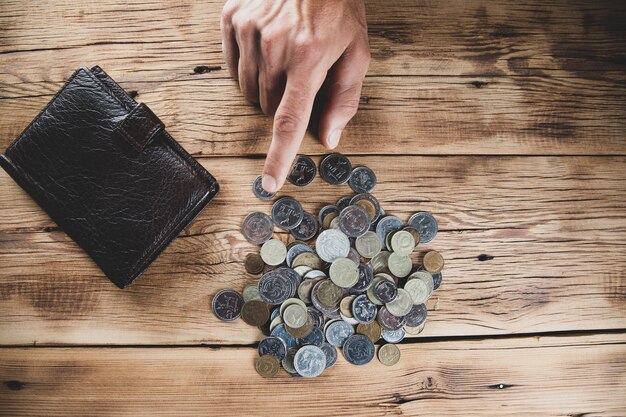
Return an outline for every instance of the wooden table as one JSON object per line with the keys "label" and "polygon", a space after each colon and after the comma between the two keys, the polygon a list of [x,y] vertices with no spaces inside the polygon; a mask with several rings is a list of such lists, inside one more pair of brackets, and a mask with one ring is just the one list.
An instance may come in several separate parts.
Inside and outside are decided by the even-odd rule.
{"label": "wooden table", "polygon": [[[348,127],[339,150],[375,170],[380,180],[375,192],[387,211],[405,220],[416,210],[432,211],[440,222],[439,236],[419,251],[435,247],[445,255],[444,283],[429,303],[429,319],[424,333],[401,343],[402,360],[390,369],[378,363],[356,368],[343,360],[316,380],[258,377],[253,367],[260,332],[240,322],[222,323],[210,313],[209,302],[215,291],[228,286],[240,290],[256,279],[244,273],[242,259],[256,249],[241,237],[239,226],[244,215],[253,210],[269,211],[270,204],[253,199],[249,185],[261,171],[271,132],[271,121],[243,100],[236,83],[228,75],[221,52],[219,29],[220,1],[155,2],[5,1],[0,2],[0,148],[5,150],[77,66],[98,64],[160,116],[176,139],[219,179],[223,191],[131,287],[120,291],[105,278],[95,265],[3,171],[0,177],[0,414],[9,416],[208,415],[335,416],[416,415],[625,416],[626,410],[626,6],[612,1],[371,1],[367,3],[372,61],[363,90],[360,111]],[[296,196],[310,212],[350,192],[347,187],[332,187],[318,179],[305,190],[287,184],[282,193]],[[325,151],[315,137],[306,136],[301,152],[319,157]]]}

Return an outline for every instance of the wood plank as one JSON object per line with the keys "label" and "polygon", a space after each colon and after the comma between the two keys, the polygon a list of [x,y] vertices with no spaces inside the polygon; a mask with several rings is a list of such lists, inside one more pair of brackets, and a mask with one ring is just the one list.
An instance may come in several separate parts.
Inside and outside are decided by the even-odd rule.
{"label": "wood plank", "polygon": [[[360,109],[343,136],[340,151],[348,153],[369,154],[626,154],[626,89],[619,85],[602,81],[585,81],[566,79],[544,79],[533,77],[483,78],[478,89],[471,79],[455,77],[373,77],[366,80]],[[171,134],[193,155],[240,155],[263,154],[267,151],[272,132],[272,120],[242,100],[237,84],[232,80],[208,80],[189,75],[175,81],[161,82],[125,82],[123,87],[139,93],[138,100],[146,102],[163,120]],[[0,148],[5,148],[28,124],[51,98],[60,85],[47,84],[20,84],[3,88],[3,94],[16,97],[2,101],[6,117],[0,118],[0,131],[5,133],[0,140]],[[325,150],[314,135],[308,134],[300,151],[310,154],[324,154]],[[112,77],[124,79],[124,74],[112,73]]]}
{"label": "wood plank", "polygon": [[[522,1],[508,0],[495,3],[482,0],[453,0],[438,2],[416,2],[412,0],[396,0],[388,2],[369,0],[366,4],[373,61],[369,72],[373,75],[526,75],[624,79],[624,59],[626,6],[621,2],[578,0]],[[86,62],[105,64],[105,68],[132,75],[135,79],[163,81],[191,73],[196,66],[224,66],[219,28],[223,0],[165,2],[151,1],[129,4],[121,0],[113,0],[87,3],[70,0],[56,2],[52,9],[46,2],[2,1],[0,25],[4,29],[0,39],[0,52],[3,63],[0,67],[0,81],[8,83],[26,81],[62,80],[70,70]],[[222,77],[227,73],[219,70],[212,75]]]}
{"label": "wood plank", "polygon": [[283,373],[271,380],[264,380],[255,373],[253,365],[257,353],[255,348],[36,348],[0,349],[0,414],[9,416],[58,415],[66,417],[88,414],[92,416],[218,415],[223,416],[387,416],[391,415],[432,416],[616,416],[626,414],[626,363],[626,341],[624,333],[612,335],[553,337],[401,344],[402,359],[396,366],[387,368],[376,362],[360,367],[349,365],[341,356],[336,365],[316,379],[294,379]]}
{"label": "wood plank", "polygon": [[[440,300],[440,310],[431,310],[424,336],[483,335],[579,330],[626,328],[626,251],[626,157],[409,157],[353,156],[353,164],[365,164],[375,169],[380,183],[374,192],[388,212],[405,220],[416,210],[429,210],[437,216],[441,230],[436,240],[416,252],[416,262],[427,247],[441,250],[447,261],[442,288],[435,294]],[[209,311],[209,297],[222,287],[241,289],[256,279],[245,274],[241,261],[247,253],[257,249],[243,240],[238,227],[245,214],[256,209],[268,212],[271,204],[254,199],[249,188],[253,179],[261,172],[262,158],[205,158],[200,161],[219,179],[223,190],[215,200],[134,284],[122,291],[114,287],[64,233],[55,228],[51,221],[5,173],[0,174],[0,321],[0,344],[107,344],[254,343],[261,335],[241,322],[225,324],[217,321]],[[319,179],[303,190],[287,184],[283,192],[301,200],[306,210],[316,212],[325,203],[334,201],[348,192],[348,186],[330,186]]]}

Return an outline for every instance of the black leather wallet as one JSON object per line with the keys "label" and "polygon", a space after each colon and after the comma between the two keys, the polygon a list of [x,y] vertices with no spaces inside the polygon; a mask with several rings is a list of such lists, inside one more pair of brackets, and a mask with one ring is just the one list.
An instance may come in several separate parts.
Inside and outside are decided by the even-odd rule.
{"label": "black leather wallet", "polygon": [[42,207],[59,226],[85,250],[113,283],[122,288],[142,273],[170,242],[204,207],[218,192],[219,186],[215,179],[168,134],[159,118],[145,105],[136,102],[98,66],[78,69],[42,111],[0,157],[0,164],[23,189]]}

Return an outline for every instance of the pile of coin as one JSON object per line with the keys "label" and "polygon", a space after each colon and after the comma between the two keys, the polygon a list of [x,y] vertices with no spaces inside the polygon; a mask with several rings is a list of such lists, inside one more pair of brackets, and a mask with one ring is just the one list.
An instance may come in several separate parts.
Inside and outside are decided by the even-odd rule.
{"label": "pile of coin", "polygon": [[[336,153],[325,156],[320,163],[320,177],[331,184],[348,183],[357,194],[340,198],[335,204],[322,207],[317,216],[304,211],[300,203],[292,197],[282,197],[274,202],[270,215],[260,212],[249,213],[243,221],[241,234],[251,243],[261,245],[260,252],[246,255],[244,265],[248,274],[261,275],[258,283],[249,285],[240,293],[231,289],[220,290],[212,299],[212,311],[220,319],[228,322],[240,318],[250,325],[259,327],[267,336],[258,345],[259,356],[255,366],[258,373],[265,377],[275,376],[281,367],[292,376],[315,377],[337,362],[339,348],[348,362],[357,365],[369,364],[376,354],[375,343],[382,338],[386,343],[379,347],[377,356],[382,364],[392,366],[400,360],[400,351],[396,345],[408,334],[418,334],[423,330],[427,316],[426,302],[441,284],[444,259],[438,251],[430,250],[423,255],[421,264],[414,265],[411,256],[418,244],[433,241],[439,226],[431,213],[421,211],[413,214],[406,224],[396,216],[387,215],[371,192],[376,185],[376,175],[366,166],[353,167],[347,157]],[[295,162],[288,180],[298,186],[307,185],[316,177],[317,169],[311,158],[300,154]],[[275,226],[290,231],[295,240],[287,245],[273,237]],[[271,200],[275,195],[264,192],[259,176],[253,185],[253,193],[260,199]]]}

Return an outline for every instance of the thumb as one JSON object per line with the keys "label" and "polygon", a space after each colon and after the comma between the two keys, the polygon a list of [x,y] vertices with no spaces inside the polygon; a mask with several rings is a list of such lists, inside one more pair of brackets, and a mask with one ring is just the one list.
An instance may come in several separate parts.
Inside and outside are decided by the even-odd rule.
{"label": "thumb", "polygon": [[353,48],[345,52],[334,65],[327,81],[327,101],[323,109],[319,125],[319,135],[323,145],[330,149],[335,148],[338,144],[344,128],[356,113],[358,108],[363,80],[369,64],[369,48]]}

